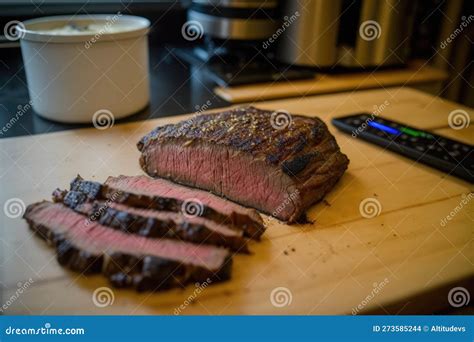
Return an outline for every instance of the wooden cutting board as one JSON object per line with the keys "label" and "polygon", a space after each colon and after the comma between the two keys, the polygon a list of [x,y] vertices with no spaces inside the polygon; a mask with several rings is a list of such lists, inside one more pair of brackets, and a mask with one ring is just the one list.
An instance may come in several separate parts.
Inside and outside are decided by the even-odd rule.
{"label": "wooden cutting board", "polygon": [[[2,303],[9,302],[5,314],[172,314],[178,311],[183,314],[343,314],[375,312],[384,313],[419,313],[448,308],[448,291],[455,286],[464,286],[472,292],[473,261],[474,201],[462,202],[474,189],[471,184],[340,133],[329,125],[342,150],[351,160],[348,171],[323,203],[314,206],[308,213],[314,224],[289,226],[268,219],[268,230],[262,241],[251,245],[253,255],[236,255],[234,260],[232,281],[220,284],[214,284],[199,292],[194,286],[155,294],[112,289],[113,303],[104,307],[95,306],[92,299],[95,290],[110,286],[102,276],[87,277],[67,271],[57,265],[53,251],[31,233],[22,219],[3,216],[0,248],[3,259],[1,263]],[[27,204],[47,198],[55,187],[67,187],[70,180],[78,173],[84,177],[102,181],[109,175],[142,174],[137,161],[139,154],[135,146],[136,140],[155,126],[180,121],[182,116],[114,126],[106,130],[86,129],[0,140],[1,159],[2,205],[9,199],[18,198]],[[473,121],[474,110],[407,88],[392,88],[259,103],[260,108],[284,109],[294,113],[321,117],[327,124],[333,116],[362,111],[372,111],[375,105],[386,105],[381,115],[473,143],[474,139],[473,125],[460,131],[448,127],[448,114],[455,109],[465,110]],[[366,199],[380,203],[380,214],[373,218],[363,218],[358,206]],[[444,227],[440,221],[452,212],[452,218]],[[17,288],[26,286],[20,295]]]}

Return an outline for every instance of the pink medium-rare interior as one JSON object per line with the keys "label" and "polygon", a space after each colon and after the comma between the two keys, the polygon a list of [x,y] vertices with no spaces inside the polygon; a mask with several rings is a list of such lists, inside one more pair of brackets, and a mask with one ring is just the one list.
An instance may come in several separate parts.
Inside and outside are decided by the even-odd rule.
{"label": "pink medium-rare interior", "polygon": [[[253,207],[270,214],[279,208],[279,216],[291,216],[295,209],[293,201],[288,199],[292,184],[291,180],[277,168],[269,165],[264,161],[242,152],[232,150],[215,145],[202,144],[188,148],[172,143],[162,144],[156,143],[145,151],[145,155],[148,174],[168,178],[174,181],[211,191],[219,195],[223,195],[232,200],[247,206]],[[282,203],[287,203],[283,207]]]}
{"label": "pink medium-rare interior", "polygon": [[59,203],[43,202],[36,206],[33,211],[29,212],[27,218],[38,224],[42,225],[55,232],[63,234],[65,238],[76,247],[87,251],[95,255],[116,252],[141,256],[150,255],[207,268],[211,270],[219,270],[228,254],[226,250],[219,248],[166,239],[151,239],[117,231],[87,220],[83,215],[79,214]]}
{"label": "pink medium-rare interior", "polygon": [[116,187],[128,192],[137,192],[153,196],[158,196],[175,198],[181,200],[197,199],[205,205],[210,207],[224,214],[229,215],[233,212],[241,213],[247,215],[257,220],[261,218],[255,217],[255,212],[230,201],[224,199],[206,191],[186,187],[161,178],[157,178],[153,179],[147,176],[119,176],[117,177],[110,177],[106,180],[105,184]]}

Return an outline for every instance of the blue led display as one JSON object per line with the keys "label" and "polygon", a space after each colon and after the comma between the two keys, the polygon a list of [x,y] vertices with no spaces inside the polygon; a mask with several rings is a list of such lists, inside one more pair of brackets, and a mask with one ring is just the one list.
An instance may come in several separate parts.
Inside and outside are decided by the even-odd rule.
{"label": "blue led display", "polygon": [[397,135],[402,133],[400,131],[396,129],[379,123],[371,121],[369,121],[368,124],[370,126],[380,130],[384,131],[388,133]]}

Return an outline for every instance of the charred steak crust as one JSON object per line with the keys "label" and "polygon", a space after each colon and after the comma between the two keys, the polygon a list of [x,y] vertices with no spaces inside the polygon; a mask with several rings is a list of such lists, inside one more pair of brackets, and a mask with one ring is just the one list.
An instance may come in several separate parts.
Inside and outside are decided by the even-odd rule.
{"label": "charred steak crust", "polygon": [[207,282],[218,282],[230,279],[232,266],[232,258],[228,254],[222,266],[217,272],[195,265],[185,264],[172,260],[155,256],[130,254],[122,252],[113,252],[113,245],[110,252],[98,253],[78,248],[70,237],[56,232],[54,227],[38,223],[35,217],[35,211],[40,210],[42,206],[54,204],[49,202],[43,201],[28,206],[23,217],[28,223],[31,230],[38,236],[56,249],[57,260],[59,264],[74,271],[86,274],[104,274],[115,287],[128,288],[133,288],[138,291],[160,291],[175,287],[181,287],[194,282],[202,283]]}
{"label": "charred steak crust", "polygon": [[[71,183],[70,187],[71,191],[76,191],[83,194],[90,200],[110,200],[114,202],[128,205],[132,207],[137,207],[141,208],[175,212],[182,212],[182,209],[184,201],[172,198],[157,196],[151,196],[123,191],[119,189],[97,182],[84,180],[79,174]],[[262,223],[258,222],[247,216],[234,212],[229,215],[223,214],[208,206],[203,205],[200,209],[200,216],[204,217],[221,224],[227,224],[231,227],[245,232],[248,237],[255,239],[259,238],[265,229]]]}
{"label": "charred steak crust", "polygon": [[[320,200],[331,189],[347,168],[349,160],[340,150],[334,138],[320,119],[296,115],[287,115],[287,125],[282,127],[275,121],[274,112],[251,107],[228,110],[220,113],[199,115],[181,122],[158,127],[142,138],[137,145],[141,153],[140,164],[144,171],[153,177],[163,177],[178,182],[211,191],[247,206],[251,206],[285,221],[294,222],[302,216],[308,207]],[[229,155],[227,163],[241,163],[245,171],[246,164],[260,162],[272,176],[281,178],[280,184],[285,194],[281,194],[282,198],[290,198],[292,208],[275,212],[275,205],[261,201],[253,202],[251,186],[257,184],[249,184],[248,194],[229,194],[229,187],[214,180],[214,184],[208,184],[190,171],[185,176],[179,166],[174,167],[177,171],[168,166],[178,164],[177,159],[168,158],[163,148],[170,145],[176,154],[182,157],[183,152],[195,149],[203,150],[209,147],[218,147],[222,155]],[[216,172],[220,169],[229,169],[228,164],[212,166]],[[187,159],[179,162],[188,164],[194,161]],[[166,160],[169,165],[161,166],[161,160]],[[244,155],[248,159],[237,160]],[[217,148],[209,153],[216,154]]]}
{"label": "charred steak crust", "polygon": [[87,198],[86,194],[76,191],[64,191],[56,190],[53,194],[53,201],[60,202],[79,213],[89,217],[89,221],[95,221],[102,225],[128,233],[153,238],[167,238],[231,248],[234,252],[249,253],[246,239],[241,236],[237,231],[229,230],[229,234],[222,234],[209,228],[205,225],[192,223],[184,219],[179,221],[160,219],[132,213],[134,209],[124,210],[118,210],[106,201],[92,201]]}

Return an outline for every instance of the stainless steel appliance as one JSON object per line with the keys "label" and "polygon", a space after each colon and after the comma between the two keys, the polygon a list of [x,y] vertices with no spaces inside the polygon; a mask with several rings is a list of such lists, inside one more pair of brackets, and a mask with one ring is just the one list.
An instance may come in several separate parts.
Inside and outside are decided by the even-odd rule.
{"label": "stainless steel appliance", "polygon": [[348,67],[372,67],[405,64],[408,54],[409,38],[413,25],[416,0],[357,0],[309,0],[305,1],[286,1],[282,15],[288,17],[296,12],[300,13],[300,18],[290,25],[281,36],[277,59],[290,64],[318,67],[343,66]]}
{"label": "stainless steel appliance", "polygon": [[193,0],[188,12],[188,20],[193,20],[199,22],[202,26],[204,35],[214,38],[238,40],[263,40],[273,34],[279,21],[277,13],[278,0]]}
{"label": "stainless steel appliance", "polygon": [[250,0],[192,0],[188,13],[188,21],[198,22],[202,37],[201,44],[180,52],[181,56],[195,65],[205,64],[209,70],[209,74],[221,85],[230,85],[314,77],[315,73],[321,69],[362,68],[401,65],[405,63],[408,57],[409,38],[414,20],[415,0]]}
{"label": "stainless steel appliance", "polygon": [[323,67],[332,66],[335,64],[337,55],[337,37],[342,0],[308,0],[306,1],[287,1],[284,7],[283,14],[284,19],[297,15],[298,19],[290,23],[283,33],[280,39],[277,58],[286,63],[304,66]]}
{"label": "stainless steel appliance", "polygon": [[[338,64],[343,66],[354,67],[372,67],[396,65],[403,65],[408,59],[410,37],[413,26],[414,18],[414,13],[416,1],[410,0],[386,0],[382,1],[374,0],[363,0],[357,5],[355,9],[358,13],[358,20],[355,26],[348,25],[340,30],[341,38],[338,43]],[[341,25],[344,25],[346,17],[352,13],[349,8],[348,13],[341,15]]]}
{"label": "stainless steel appliance", "polygon": [[278,62],[275,58],[275,50],[277,43],[267,45],[269,37],[276,33],[281,22],[278,0],[193,0],[188,10],[188,25],[199,32],[193,31],[193,37],[198,36],[202,38],[199,43],[191,48],[184,48],[175,50],[181,58],[192,64],[206,69],[206,73],[217,83],[224,86],[251,83],[277,81],[281,79],[290,79],[307,78],[314,76],[314,72],[289,67]]}

